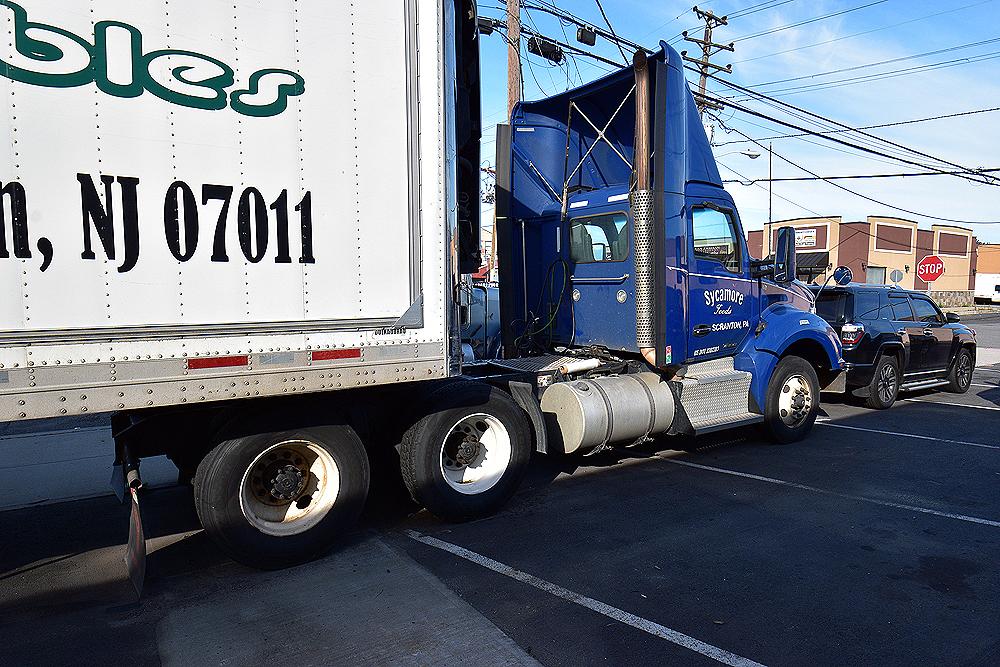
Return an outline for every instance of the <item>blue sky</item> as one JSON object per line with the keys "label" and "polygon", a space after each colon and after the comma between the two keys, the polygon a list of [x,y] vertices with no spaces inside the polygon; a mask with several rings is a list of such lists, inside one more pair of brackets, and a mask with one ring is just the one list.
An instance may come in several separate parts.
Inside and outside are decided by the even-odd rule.
{"label": "blue sky", "polygon": [[[810,78],[762,87],[764,92],[969,58],[976,61],[826,89],[780,94],[782,100],[855,127],[1000,107],[1000,0],[772,0],[770,6],[734,19],[715,33],[715,41],[726,43],[749,35],[876,2],[873,6],[758,37],[737,41],[735,54],[719,53],[712,62],[733,64],[732,82],[746,86],[798,77]],[[976,184],[950,175],[836,182],[874,199],[922,213],[961,221],[1000,221],[1000,187]],[[1000,167],[1000,115],[999,111],[867,131],[933,156],[968,167]],[[928,228],[935,221],[872,203],[823,182],[787,182],[774,184],[774,220],[820,214],[855,220],[871,215],[891,215],[916,220]],[[661,38],[681,49],[678,33],[699,26],[689,1],[602,0],[617,33],[653,49]],[[809,137],[774,139],[774,151],[821,175],[892,173],[925,170]],[[484,159],[492,163],[494,126],[506,116],[506,43],[497,34],[482,37]],[[564,66],[553,66],[531,55],[524,67],[524,98],[537,99],[600,77],[610,67],[586,58],[569,59]],[[715,151],[723,177],[768,178],[767,154],[752,160],[738,151],[762,151],[750,143],[726,143],[744,138],[715,126]],[[735,199],[746,229],[759,229],[768,218],[767,184],[745,186],[734,182],[726,186]],[[719,114],[724,124],[757,138],[793,132],[773,123],[727,109]],[[524,25],[575,45],[575,29],[542,12],[528,10],[523,16]],[[598,26],[605,26],[594,0],[557,0],[557,5]],[[697,4],[720,15],[762,4],[763,0],[711,0]],[[970,225],[981,241],[1000,242],[1000,225]],[[505,10],[499,0],[481,0],[480,15],[502,18]],[[807,176],[804,172],[774,157],[774,177]],[[600,38],[591,51],[613,59],[622,59],[616,47]],[[812,75],[900,58],[904,60],[827,76]],[[991,40],[997,41],[917,58],[906,57]],[[757,101],[741,103],[770,115],[780,115]],[[734,94],[719,83],[708,87],[718,94]],[[484,223],[492,222],[492,209],[485,209]],[[930,162],[925,158],[910,154],[914,162]]]}

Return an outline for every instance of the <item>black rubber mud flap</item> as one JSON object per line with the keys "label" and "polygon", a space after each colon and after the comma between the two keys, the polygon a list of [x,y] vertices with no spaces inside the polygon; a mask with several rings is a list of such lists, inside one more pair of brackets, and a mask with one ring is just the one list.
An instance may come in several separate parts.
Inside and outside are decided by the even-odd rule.
{"label": "black rubber mud flap", "polygon": [[136,600],[140,599],[143,589],[146,566],[146,543],[142,523],[137,488],[130,487],[131,507],[129,525],[129,533],[125,559],[128,575],[136,595]]}

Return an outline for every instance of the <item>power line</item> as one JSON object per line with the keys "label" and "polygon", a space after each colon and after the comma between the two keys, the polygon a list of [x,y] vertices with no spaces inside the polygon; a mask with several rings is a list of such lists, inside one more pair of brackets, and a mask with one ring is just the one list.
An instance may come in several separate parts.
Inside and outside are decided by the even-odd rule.
{"label": "power line", "polygon": [[771,90],[766,92],[773,95],[787,95],[828,89],[892,78],[974,63],[1000,58],[1000,51],[993,51],[985,54],[927,64],[880,73],[847,78],[829,82],[821,82]]}
{"label": "power line", "polygon": [[[835,187],[865,200],[912,215],[940,221],[971,225],[985,225],[1000,224],[1000,221],[969,221],[931,215],[908,209],[879,200],[857,192],[824,177],[770,149],[770,153],[776,156],[780,159],[820,180],[824,181]],[[730,129],[742,135],[765,150],[768,150],[766,146],[748,135],[735,128]]]}
{"label": "power line", "polygon": [[[898,126],[977,114],[1000,111],[1000,107],[994,107],[929,117],[864,126],[860,126],[857,128],[832,130],[820,132],[819,134],[830,134],[850,132],[856,129],[874,129]],[[799,133],[795,134],[783,134],[760,138],[761,141],[788,138],[797,138],[811,135],[805,133]],[[749,140],[743,139],[740,140],[728,141],[715,144],[717,146],[721,146],[738,143],[745,143]]]}
{"label": "power line", "polygon": [[999,37],[917,54],[909,55],[867,64],[849,67],[823,72],[754,84],[747,84],[751,88],[756,88],[790,82],[803,80],[873,67],[934,55],[975,47],[1000,41]]}
{"label": "power line", "polygon": [[737,42],[748,40],[782,31],[823,20],[863,9],[884,3],[888,0],[875,0],[874,2],[813,18],[759,32],[741,37],[732,41]]}
{"label": "power line", "polygon": [[[825,216],[795,201],[774,192],[773,196],[777,197],[809,213],[813,213],[814,220],[842,224],[842,216]],[[870,238],[877,238],[877,234],[870,231],[852,228],[853,234],[847,235],[841,233],[841,239],[834,245],[825,250],[829,253],[836,249],[841,245],[855,236],[861,234]],[[744,175],[721,162],[718,162],[721,166],[740,177],[746,179]],[[773,224],[782,221],[774,221],[767,223],[767,227],[771,227],[768,231],[773,232]],[[766,191],[768,189],[758,183],[754,182],[752,184]],[[966,276],[952,276],[955,277],[968,277]]]}
{"label": "power line", "polygon": [[[924,171],[920,172],[886,173],[882,174],[862,174],[827,176],[790,177],[770,178],[759,178],[746,181],[732,180],[724,180],[723,183],[731,183],[735,182],[747,186],[755,183],[805,181],[832,180],[865,179],[895,178],[929,176],[954,175],[965,172]],[[984,173],[1000,172],[1000,167],[979,170]]]}
{"label": "power line", "polygon": [[612,25],[603,7],[601,0],[595,0],[598,8],[614,39],[614,41],[620,52],[626,65],[629,63],[629,59],[622,47],[621,42]]}
{"label": "power line", "polygon": [[782,0],[778,1],[774,0],[769,0],[768,2],[764,2],[757,5],[753,5],[744,9],[740,10],[728,15],[728,18],[737,18],[763,11],[769,10],[794,1],[796,0]]}
{"label": "power line", "polygon": [[807,45],[792,48],[743,60],[735,61],[735,64],[750,62],[775,56],[816,47],[888,29],[894,28],[911,23],[932,18],[946,14],[993,2],[995,0],[981,0],[981,1],[955,8],[933,13],[885,26],[830,39]]}
{"label": "power line", "polygon": [[[810,133],[805,133],[798,136],[798,140],[811,145],[818,146],[826,150],[834,151],[855,157],[896,167],[900,166],[900,162],[894,157],[890,160],[880,158],[866,152],[860,151],[856,149],[850,150],[826,142],[816,141],[804,138],[808,136],[819,135],[819,131]],[[740,118],[739,122],[759,128],[768,131],[774,131],[772,127],[768,127],[759,123],[754,122],[745,118]],[[729,119],[715,118],[724,123],[729,122],[733,120],[732,115]],[[729,132],[728,128],[723,128],[725,131]],[[715,144],[720,147],[723,144]],[[745,143],[747,140],[740,140]],[[735,109],[732,114],[735,115]],[[761,138],[762,141],[766,139]]]}
{"label": "power line", "polygon": [[[826,135],[792,123],[784,121],[726,100],[708,98],[712,101],[726,104],[736,110],[794,129],[867,153],[877,155],[908,164],[925,168],[931,168],[925,164],[899,157],[874,149],[849,142],[832,136]],[[965,176],[967,180],[984,183],[983,181]],[[730,129],[744,136],[748,136],[731,127]],[[748,138],[754,143],[758,141]]]}
{"label": "power line", "polygon": [[[902,151],[886,145],[882,142],[870,139],[863,136],[851,136],[852,141],[889,154],[891,159],[904,164],[912,164],[929,169],[943,170],[947,165],[935,164],[929,164],[919,161],[914,162],[909,151]],[[768,99],[760,99],[759,102],[789,116],[817,126],[822,130],[828,131],[838,125],[834,123],[829,123],[818,121],[806,113],[800,113],[773,102]],[[856,135],[860,133],[854,131],[861,128],[840,124],[839,127],[847,128]],[[798,140],[808,143],[816,143],[803,138]],[[827,149],[838,150],[832,146],[827,145]],[[883,161],[878,159],[865,156],[869,159],[877,161]],[[755,124],[745,120],[751,125]],[[771,132],[770,128],[764,128]]]}
{"label": "power line", "polygon": [[[821,120],[883,143],[938,162],[962,169],[972,175],[976,171],[963,165],[940,158],[878,136],[796,106],[731,82],[714,75],[708,74],[711,78],[733,89],[773,102],[782,106]],[[835,137],[827,135],[817,135],[832,141],[852,145]],[[959,176],[971,180],[978,180],[993,185],[1000,185],[992,179],[984,181],[966,176]],[[903,158],[896,158],[903,162],[907,162],[915,166],[928,166]],[[743,107],[741,110],[766,118],[767,117]],[[881,152],[882,157],[893,157]],[[794,128],[803,131],[809,131],[805,128]],[[874,149],[865,148],[869,153]],[[769,119],[777,122],[784,123],[775,119]],[[727,102],[732,106],[733,102]]]}

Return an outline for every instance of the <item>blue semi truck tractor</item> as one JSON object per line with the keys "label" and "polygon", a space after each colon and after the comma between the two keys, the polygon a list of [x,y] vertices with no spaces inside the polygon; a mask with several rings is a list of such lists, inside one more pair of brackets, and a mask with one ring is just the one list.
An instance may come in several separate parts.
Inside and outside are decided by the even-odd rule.
{"label": "blue semi truck tractor", "polygon": [[[465,375],[502,388],[513,397],[531,424],[531,444],[538,452],[585,455],[612,445],[631,445],[659,435],[692,435],[756,424],[769,439],[786,444],[806,437],[815,422],[821,391],[842,385],[840,344],[830,325],[811,312],[812,296],[795,278],[795,238],[791,227],[777,231],[775,256],[767,260],[751,259],[735,203],[724,188],[677,53],[664,43],[656,54],[636,53],[633,64],[585,86],[538,101],[521,103],[497,133],[496,242],[499,265],[501,349],[496,358],[465,366]],[[489,444],[475,432],[466,437],[473,452]],[[429,506],[436,504],[411,485],[414,496]]]}

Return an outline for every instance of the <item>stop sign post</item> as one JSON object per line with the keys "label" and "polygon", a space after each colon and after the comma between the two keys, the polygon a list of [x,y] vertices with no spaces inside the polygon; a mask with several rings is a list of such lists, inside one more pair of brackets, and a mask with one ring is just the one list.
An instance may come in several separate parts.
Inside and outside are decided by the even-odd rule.
{"label": "stop sign post", "polygon": [[932,283],[942,276],[945,271],[944,263],[939,256],[931,254],[926,256],[917,263],[916,268],[917,276],[926,283]]}

